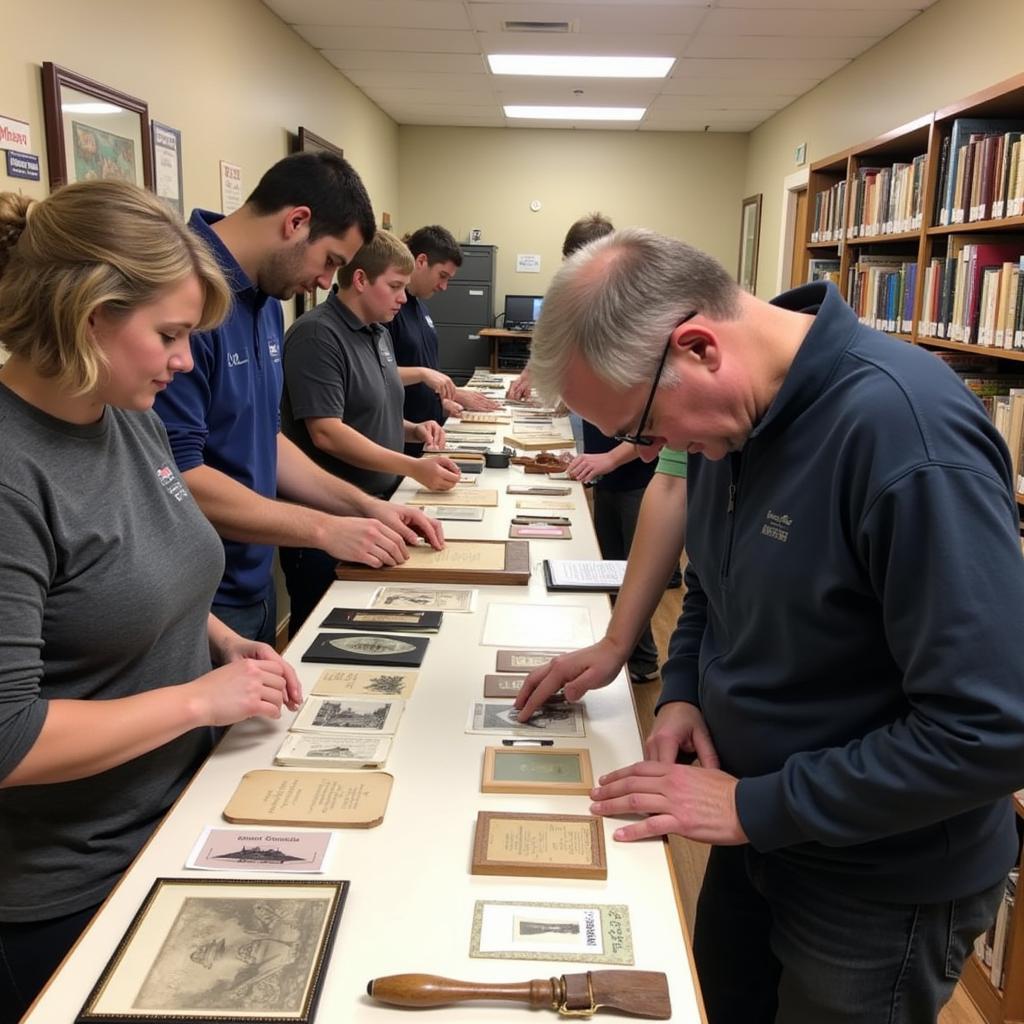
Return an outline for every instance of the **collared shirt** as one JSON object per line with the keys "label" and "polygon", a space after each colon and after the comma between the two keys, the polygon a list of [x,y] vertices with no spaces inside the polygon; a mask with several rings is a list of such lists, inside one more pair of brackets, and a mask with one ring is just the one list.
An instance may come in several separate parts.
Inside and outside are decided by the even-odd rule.
{"label": "collared shirt", "polygon": [[286,334],[284,362],[285,383],[281,411],[283,433],[321,467],[374,495],[389,494],[401,479],[395,474],[355,466],[315,447],[304,420],[310,418],[337,418],[374,443],[396,452],[403,452],[404,432],[402,409],[404,394],[388,332],[381,324],[364,324],[336,295],[332,296],[295,322]]}
{"label": "collared shirt", "polygon": [[[202,465],[216,469],[266,498],[277,496],[277,441],[281,387],[281,345],[284,332],[280,303],[256,287],[212,228],[222,215],[195,209],[189,223],[192,230],[209,245],[233,291],[233,304],[228,318],[216,330],[192,334],[191,347],[195,366],[191,373],[178,374],[168,388],[157,395],[154,408],[165,425],[178,469],[182,473]],[[265,599],[271,593],[273,546],[224,540],[226,568],[215,602],[243,607]]]}
{"label": "collared shirt", "polygon": [[[438,337],[426,305],[407,291],[407,301],[387,327],[393,343],[395,358],[399,366],[423,366],[433,369],[439,369],[439,350]],[[422,382],[405,387],[404,418],[412,422],[433,420],[443,424],[445,417],[441,402],[435,391]]]}

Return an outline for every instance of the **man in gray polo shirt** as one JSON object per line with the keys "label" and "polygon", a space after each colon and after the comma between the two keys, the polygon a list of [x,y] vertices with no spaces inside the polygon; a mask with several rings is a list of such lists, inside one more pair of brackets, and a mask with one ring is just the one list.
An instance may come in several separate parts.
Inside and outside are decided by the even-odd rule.
{"label": "man in gray polo shirt", "polygon": [[[339,292],[295,322],[286,335],[283,360],[284,384],[281,413],[281,431],[321,467],[378,497],[388,498],[406,474],[432,490],[450,489],[460,477],[456,464],[446,457],[426,460],[404,455],[405,441],[419,441],[429,447],[443,446],[445,434],[437,422],[412,423],[403,419],[404,390],[395,361],[390,336],[381,324],[390,320],[404,302],[413,262],[407,247],[389,232],[379,231],[338,274]],[[290,632],[294,634],[334,578],[335,559],[313,549],[281,549],[281,560],[291,600]]]}

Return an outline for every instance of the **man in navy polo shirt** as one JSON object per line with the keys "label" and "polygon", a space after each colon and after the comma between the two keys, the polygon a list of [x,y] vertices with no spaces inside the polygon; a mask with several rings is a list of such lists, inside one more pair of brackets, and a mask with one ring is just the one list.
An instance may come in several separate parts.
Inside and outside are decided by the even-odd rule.
{"label": "man in navy polo shirt", "polygon": [[[499,407],[490,398],[470,389],[456,388],[451,378],[439,371],[439,351],[438,336],[424,301],[440,291],[444,291],[462,263],[462,252],[451,233],[440,225],[421,227],[405,240],[414,258],[414,265],[407,291],[407,301],[388,326],[392,339],[402,381],[406,388],[404,417],[411,422],[430,420],[443,424],[448,415],[456,415],[464,409],[490,411]],[[411,442],[405,447],[408,454],[417,454],[422,448],[421,444]]]}
{"label": "man in navy polo shirt", "polygon": [[231,315],[219,329],[192,335],[193,373],[178,375],[154,406],[166,426],[177,465],[194,496],[225,542],[226,570],[212,608],[216,616],[244,636],[273,643],[276,627],[272,558],[274,545],[314,546],[338,558],[376,566],[395,564],[408,558],[405,546],[421,534],[439,548],[443,543],[440,527],[419,511],[382,502],[319,468],[279,431],[283,318],[279,301],[315,286],[328,287],[333,276],[376,231],[372,208],[361,179],[347,161],[327,153],[302,153],[283,159],[268,170],[244,205],[226,218],[204,210],[194,210],[189,226],[209,244],[235,293]]}

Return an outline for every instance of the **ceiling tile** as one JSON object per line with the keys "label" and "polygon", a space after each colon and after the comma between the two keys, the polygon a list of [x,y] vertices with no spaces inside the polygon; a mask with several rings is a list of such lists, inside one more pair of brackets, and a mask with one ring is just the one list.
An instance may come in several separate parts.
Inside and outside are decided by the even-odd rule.
{"label": "ceiling tile", "polygon": [[331,63],[344,71],[394,69],[394,70],[460,74],[490,74],[483,54],[424,53],[389,51],[358,51],[347,49],[325,49],[321,52]]}
{"label": "ceiling tile", "polygon": [[[697,30],[707,13],[705,7],[629,3],[572,5],[564,3],[541,5],[534,3],[502,3],[470,4],[470,14],[474,28],[484,33],[502,33],[505,21],[567,21],[574,24],[576,33],[582,34],[635,33],[640,27],[647,34],[675,34],[688,35]],[[566,38],[566,34],[544,33],[556,37]]]}
{"label": "ceiling tile", "polygon": [[398,29],[382,26],[377,28],[361,27],[351,28],[304,24],[297,24],[292,26],[296,32],[317,49],[357,49],[367,51],[419,52],[476,54],[480,52],[473,32]]}
{"label": "ceiling tile", "polygon": [[852,59],[866,50],[878,40],[874,38],[863,37],[839,36],[825,39],[812,37],[762,36],[714,36],[701,34],[693,38],[686,51],[686,56],[703,58],[732,57],[795,59],[808,59],[824,57]]}
{"label": "ceiling tile", "polygon": [[813,78],[819,82],[835,73],[848,63],[848,58],[816,58],[775,60],[762,57],[747,59],[720,58],[714,59],[703,59],[686,56],[674,65],[669,81],[681,78],[739,78],[766,81],[789,78],[795,76]]}
{"label": "ceiling tile", "polygon": [[471,26],[465,6],[460,0],[433,0],[429,3],[420,3],[413,0],[291,0],[263,0],[287,24],[335,26],[390,27],[409,29],[451,29],[468,30]]}
{"label": "ceiling tile", "polygon": [[837,10],[819,11],[784,9],[761,10],[714,10],[708,12],[701,26],[701,34],[737,36],[812,36],[816,37],[857,36],[886,37],[913,17],[913,12],[904,10]]}

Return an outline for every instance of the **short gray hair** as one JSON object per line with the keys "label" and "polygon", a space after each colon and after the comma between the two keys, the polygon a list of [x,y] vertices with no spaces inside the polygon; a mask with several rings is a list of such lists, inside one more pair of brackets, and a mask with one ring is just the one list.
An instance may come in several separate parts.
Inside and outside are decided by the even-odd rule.
{"label": "short gray hair", "polygon": [[[695,310],[716,319],[732,319],[739,315],[739,287],[718,260],[687,244],[646,229],[632,228],[615,232],[584,247],[564,262],[548,289],[532,339],[529,365],[532,384],[546,401],[560,396],[567,367],[573,353],[577,351],[596,375],[623,391],[652,377],[670,334],[685,316]],[[673,382],[669,373],[663,383]]]}

